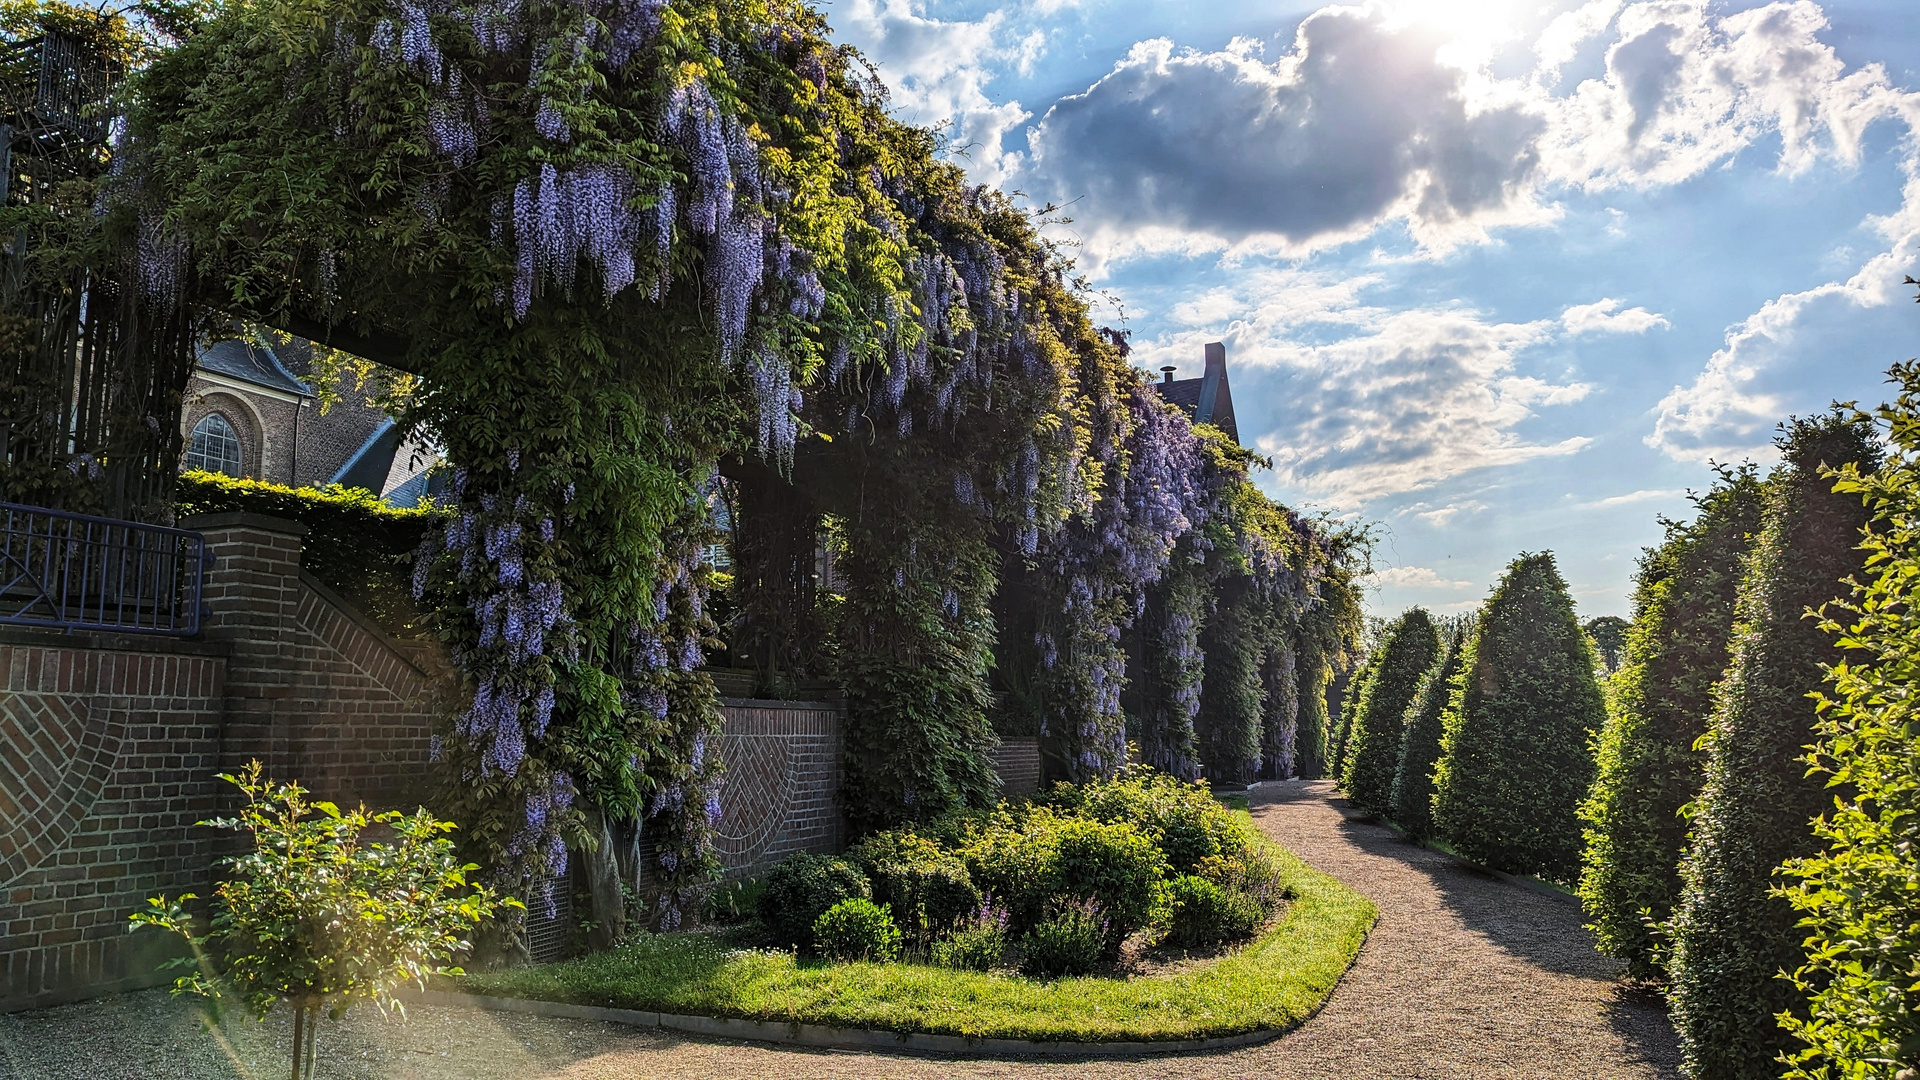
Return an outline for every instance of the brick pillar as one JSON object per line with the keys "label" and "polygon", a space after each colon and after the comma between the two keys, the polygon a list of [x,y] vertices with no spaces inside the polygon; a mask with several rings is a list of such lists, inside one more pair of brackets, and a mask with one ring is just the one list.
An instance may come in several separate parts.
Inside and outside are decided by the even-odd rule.
{"label": "brick pillar", "polygon": [[292,778],[294,732],[280,705],[293,694],[295,665],[290,662],[300,593],[299,571],[306,527],[300,523],[251,513],[236,512],[195,516],[180,522],[181,527],[202,532],[213,560],[204,595],[210,611],[202,623],[207,638],[229,643],[232,651],[227,673],[221,770],[235,773],[256,757],[266,765],[269,775],[282,779]]}

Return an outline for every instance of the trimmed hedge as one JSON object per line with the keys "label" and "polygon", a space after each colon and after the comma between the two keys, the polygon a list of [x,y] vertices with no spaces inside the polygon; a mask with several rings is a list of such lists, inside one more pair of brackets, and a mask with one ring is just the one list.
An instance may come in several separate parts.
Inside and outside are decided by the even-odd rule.
{"label": "trimmed hedge", "polygon": [[1463,661],[1466,632],[1457,626],[1449,630],[1442,656],[1423,675],[1407,711],[1406,730],[1393,779],[1391,797],[1393,819],[1415,839],[1424,840],[1433,835],[1432,801],[1434,769],[1440,757],[1444,715]]}
{"label": "trimmed hedge", "polygon": [[1792,423],[1780,441],[1784,460],[1767,482],[1762,528],[1737,597],[1731,665],[1718,689],[1707,736],[1706,782],[1695,804],[1691,843],[1682,870],[1683,892],[1673,919],[1669,998],[1687,1075],[1697,1078],[1777,1077],[1779,1055],[1793,1043],[1775,1019],[1781,1013],[1806,1016],[1805,1000],[1779,973],[1799,968],[1804,958],[1794,910],[1784,897],[1772,894],[1775,868],[1788,859],[1814,855],[1820,845],[1809,823],[1832,804],[1821,780],[1808,777],[1803,747],[1814,741],[1815,706],[1808,696],[1822,686],[1823,666],[1843,660],[1830,637],[1806,613],[1844,594],[1842,579],[1859,573],[1864,559],[1857,549],[1868,516],[1857,494],[1836,492],[1822,468],[1851,464],[1870,471],[1880,460],[1871,425],[1838,412]]}
{"label": "trimmed hedge", "polygon": [[1350,746],[1352,723],[1362,695],[1382,655],[1382,650],[1375,648],[1354,668],[1348,669],[1336,683],[1339,694],[1338,710],[1334,716],[1329,741],[1328,775],[1338,780],[1343,777]]}
{"label": "trimmed hedge", "polygon": [[1759,530],[1762,485],[1752,467],[1722,470],[1719,483],[1695,500],[1699,512],[1691,523],[1667,521],[1665,541],[1641,559],[1633,604],[1635,617],[1626,639],[1621,668],[1612,678],[1613,707],[1599,742],[1596,782],[1581,812],[1587,827],[1584,863],[1578,890],[1601,952],[1625,961],[1632,978],[1664,979],[1656,938],[1642,912],[1649,912],[1656,923],[1668,919],[1680,893],[1679,863],[1688,828],[1680,809],[1697,794],[1704,779],[1705,753],[1695,749],[1712,707],[1711,692],[1727,665],[1734,604],[1747,555]]}
{"label": "trimmed hedge", "polygon": [[187,471],[177,478],[175,502],[176,517],[228,512],[246,512],[296,521],[307,527],[301,566],[396,637],[414,637],[428,632],[420,611],[414,603],[411,584],[413,557],[427,531],[447,519],[449,511],[433,508],[406,509],[390,507],[365,490],[339,487],[300,488],[200,471]]}
{"label": "trimmed hedge", "polygon": [[815,947],[814,929],[821,916],[844,900],[870,899],[871,891],[867,878],[852,864],[842,859],[805,853],[796,853],[785,858],[770,871],[757,901],[758,914],[775,942],[785,948],[807,951]]}
{"label": "trimmed hedge", "polygon": [[1593,779],[1593,760],[1587,747],[1606,719],[1591,646],[1576,618],[1568,591],[1550,552],[1518,556],[1490,597],[1461,660],[1462,674],[1443,721],[1442,754],[1434,775],[1434,825],[1462,855],[1499,870],[1570,882],[1578,872],[1582,836],[1576,812]]}
{"label": "trimmed hedge", "polygon": [[1369,811],[1383,814],[1391,812],[1393,780],[1405,734],[1405,717],[1423,676],[1439,657],[1439,635],[1426,611],[1417,607],[1407,611],[1391,626],[1380,648],[1380,658],[1362,690],[1348,736],[1348,748],[1341,783],[1352,802]]}
{"label": "trimmed hedge", "polygon": [[1797,988],[1809,997],[1808,1017],[1789,1020],[1789,1032],[1805,1043],[1786,1075],[1797,1080],[1914,1075],[1920,1068],[1920,996],[1913,973],[1920,970],[1920,929],[1913,914],[1920,891],[1920,864],[1913,851],[1920,834],[1920,741],[1915,738],[1912,687],[1920,668],[1920,610],[1915,593],[1920,574],[1920,428],[1920,366],[1908,362],[1892,372],[1903,388],[1897,404],[1879,409],[1898,456],[1877,474],[1846,473],[1835,490],[1864,496],[1875,517],[1865,551],[1875,571],[1847,602],[1829,608],[1824,629],[1856,641],[1867,654],[1864,660],[1831,672],[1832,697],[1822,697],[1813,762],[1826,772],[1840,802],[1815,831],[1829,846],[1817,856],[1791,862],[1783,869],[1796,882],[1788,893],[1806,933],[1806,963],[1794,975]]}

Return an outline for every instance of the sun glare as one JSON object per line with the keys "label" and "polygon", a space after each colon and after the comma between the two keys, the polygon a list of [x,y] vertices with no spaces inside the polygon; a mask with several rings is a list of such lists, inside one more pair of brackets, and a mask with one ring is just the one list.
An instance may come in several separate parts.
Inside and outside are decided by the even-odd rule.
{"label": "sun glare", "polygon": [[1392,7],[1404,19],[1439,32],[1449,38],[1449,51],[1458,51],[1462,60],[1476,60],[1508,41],[1520,31],[1519,18],[1528,5],[1520,0],[1397,0]]}

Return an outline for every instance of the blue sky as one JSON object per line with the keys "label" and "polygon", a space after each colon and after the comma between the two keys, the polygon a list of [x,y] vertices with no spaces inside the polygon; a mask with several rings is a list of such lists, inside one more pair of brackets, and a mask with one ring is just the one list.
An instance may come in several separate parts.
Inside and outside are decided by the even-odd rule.
{"label": "blue sky", "polygon": [[1276,461],[1259,482],[1282,501],[1381,523],[1373,611],[1387,615],[1413,603],[1451,611],[1477,604],[1515,553],[1553,549],[1585,615],[1625,614],[1636,556],[1712,477],[1710,462],[1769,461],[1774,424],[1837,400],[1879,401],[1886,366],[1920,352],[1920,312],[1902,279],[1920,260],[1920,21],[1895,2],[1662,3],[1411,0],[1360,5],[1143,3],[1136,0],[838,0],[824,8],[839,35],[875,60],[903,118],[946,123],[973,178],[1067,206],[1073,223],[1055,227],[1094,284],[1118,300],[1142,366],[1197,374],[1205,341],[1226,341],[1241,435]]}

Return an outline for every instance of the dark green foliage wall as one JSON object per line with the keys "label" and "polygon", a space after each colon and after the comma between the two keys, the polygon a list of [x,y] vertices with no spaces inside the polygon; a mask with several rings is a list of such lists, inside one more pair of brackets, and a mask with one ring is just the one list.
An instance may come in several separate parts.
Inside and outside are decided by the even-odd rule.
{"label": "dark green foliage wall", "polygon": [[1327,775],[1328,699],[1332,674],[1330,661],[1326,650],[1317,637],[1302,633],[1299,651],[1295,659],[1298,692],[1298,711],[1295,774],[1300,779],[1321,779]]}
{"label": "dark green foliage wall", "polygon": [[1203,688],[1195,724],[1205,776],[1215,783],[1243,785],[1251,781],[1260,756],[1265,692],[1260,671],[1269,619],[1257,596],[1243,579],[1224,588],[1201,637],[1204,665]]}
{"label": "dark green foliage wall", "polygon": [[1809,822],[1832,805],[1821,778],[1808,778],[1802,748],[1814,740],[1815,704],[1807,697],[1822,685],[1822,666],[1842,659],[1829,636],[1805,613],[1846,593],[1842,580],[1861,571],[1862,555],[1856,548],[1868,516],[1857,493],[1836,493],[1821,468],[1854,464],[1871,471],[1880,460],[1870,424],[1837,412],[1816,419],[1792,421],[1780,442],[1784,460],[1768,481],[1761,526],[1736,602],[1730,666],[1716,693],[1706,741],[1705,784],[1695,804],[1691,841],[1681,871],[1683,889],[1672,923],[1670,999],[1687,1075],[1704,1080],[1778,1076],[1776,1057],[1792,1043],[1774,1019],[1782,1011],[1805,1015],[1804,1000],[1790,983],[1775,976],[1799,967],[1803,957],[1795,913],[1786,898],[1771,895],[1775,868],[1789,858],[1811,855],[1820,847]]}
{"label": "dark green foliage wall", "polygon": [[841,672],[848,698],[844,757],[846,814],[856,833],[941,816],[957,808],[987,806],[997,797],[998,782],[986,755],[996,739],[987,715],[988,667],[995,627],[988,603],[995,587],[998,559],[981,522],[962,528],[963,517],[947,517],[913,502],[931,497],[894,487],[846,522],[846,600],[840,611]]}
{"label": "dark green foliage wall", "polygon": [[1263,692],[1260,777],[1267,779],[1284,779],[1293,776],[1298,766],[1298,728],[1299,714],[1297,660],[1293,635],[1282,634],[1268,649],[1260,667]]}
{"label": "dark green foliage wall", "polygon": [[1495,869],[1571,882],[1578,870],[1581,840],[1577,809],[1594,778],[1589,743],[1603,725],[1605,711],[1591,649],[1550,552],[1516,557],[1490,598],[1463,656],[1461,681],[1445,715],[1441,758],[1435,772],[1434,826],[1463,854]]}
{"label": "dark green foliage wall", "polygon": [[1440,756],[1444,714],[1461,667],[1465,643],[1472,624],[1451,626],[1445,634],[1440,657],[1423,673],[1406,714],[1406,728],[1392,782],[1391,815],[1413,838],[1425,839],[1433,835],[1432,804],[1433,783],[1432,774]]}
{"label": "dark green foliage wall", "polygon": [[1596,782],[1581,814],[1588,830],[1579,891],[1600,951],[1626,961],[1631,977],[1662,979],[1655,938],[1641,913],[1646,909],[1659,922],[1669,917],[1680,890],[1678,864],[1688,828],[1680,809],[1700,791],[1705,755],[1694,746],[1706,729],[1712,689],[1726,668],[1735,597],[1759,523],[1763,488],[1752,466],[1739,470],[1724,469],[1714,487],[1696,499],[1698,514],[1692,522],[1666,521],[1666,539],[1642,558],[1634,598],[1635,620],[1625,642],[1622,667],[1612,678],[1613,708],[1600,738]]}
{"label": "dark green foliage wall", "polygon": [[1440,646],[1438,633],[1426,610],[1415,607],[1404,613],[1391,627],[1381,647],[1379,661],[1360,696],[1348,736],[1348,749],[1342,776],[1344,790],[1356,804],[1374,813],[1389,813],[1392,808],[1392,786],[1405,732],[1405,717],[1422,677],[1437,659]]}
{"label": "dark green foliage wall", "polygon": [[1912,973],[1920,969],[1920,925],[1916,925],[1914,897],[1920,894],[1920,861],[1912,857],[1920,832],[1920,740],[1915,739],[1912,686],[1920,672],[1920,611],[1913,599],[1920,577],[1920,365],[1909,362],[1892,371],[1902,390],[1897,404],[1878,409],[1898,456],[1877,473],[1850,470],[1839,478],[1838,492],[1862,495],[1875,516],[1866,553],[1875,570],[1849,601],[1828,607],[1824,629],[1858,643],[1866,657],[1830,674],[1831,696],[1822,695],[1813,760],[1838,801],[1816,830],[1828,846],[1820,854],[1788,863],[1784,872],[1794,881],[1787,897],[1803,918],[1807,960],[1795,974],[1797,988],[1808,997],[1808,1016],[1794,1019],[1789,1030],[1803,1043],[1787,1076],[1799,1080],[1910,1076],[1920,1069],[1920,997]]}

